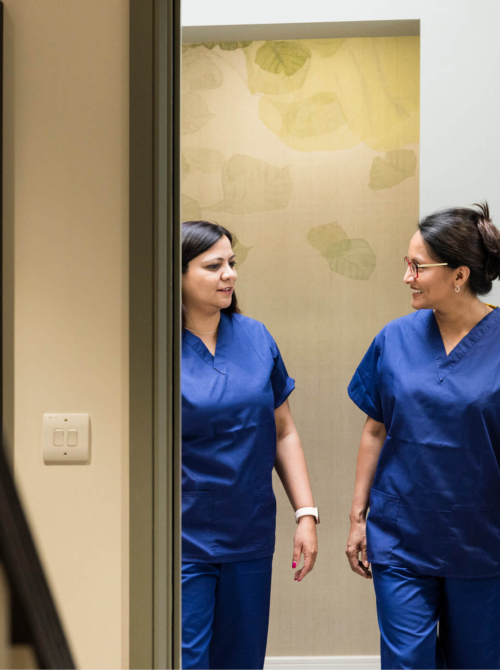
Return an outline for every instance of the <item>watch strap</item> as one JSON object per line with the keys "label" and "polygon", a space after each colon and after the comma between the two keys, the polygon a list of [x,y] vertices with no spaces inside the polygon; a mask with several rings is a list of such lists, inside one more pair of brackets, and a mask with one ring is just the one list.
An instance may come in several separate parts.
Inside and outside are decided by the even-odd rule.
{"label": "watch strap", "polygon": [[320,521],[318,508],[314,507],[304,507],[296,510],[295,515],[295,520],[297,524],[302,516],[310,515],[314,517],[317,525]]}

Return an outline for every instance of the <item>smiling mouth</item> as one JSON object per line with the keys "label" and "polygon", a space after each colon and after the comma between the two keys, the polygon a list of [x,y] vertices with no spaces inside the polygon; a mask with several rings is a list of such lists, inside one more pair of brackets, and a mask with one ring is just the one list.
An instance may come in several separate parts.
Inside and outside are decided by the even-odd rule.
{"label": "smiling mouth", "polygon": [[232,287],[229,287],[224,289],[220,289],[217,291],[224,292],[228,293],[232,291]]}

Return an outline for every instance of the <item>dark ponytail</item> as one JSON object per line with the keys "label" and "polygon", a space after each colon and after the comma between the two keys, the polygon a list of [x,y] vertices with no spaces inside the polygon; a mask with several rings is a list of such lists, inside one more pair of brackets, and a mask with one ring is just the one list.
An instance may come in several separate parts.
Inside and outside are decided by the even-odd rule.
{"label": "dark ponytail", "polygon": [[477,295],[485,295],[491,291],[494,280],[500,278],[500,232],[491,221],[488,204],[485,202],[473,205],[479,210],[468,208],[455,208],[439,211],[424,218],[419,224],[419,229],[433,257],[439,262],[447,262],[450,269],[455,269],[461,266],[469,267],[470,273],[468,284],[470,291]]}
{"label": "dark ponytail", "polygon": [[500,231],[493,223],[490,217],[488,204],[486,202],[475,204],[480,210],[477,214],[477,226],[484,245],[487,252],[486,266],[485,270],[490,279],[493,280],[500,278]]}

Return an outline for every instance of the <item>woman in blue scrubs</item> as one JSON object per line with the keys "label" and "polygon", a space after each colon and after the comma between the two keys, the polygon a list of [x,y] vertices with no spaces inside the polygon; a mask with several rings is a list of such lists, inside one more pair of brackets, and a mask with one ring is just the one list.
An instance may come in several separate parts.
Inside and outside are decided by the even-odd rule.
{"label": "woman in blue scrubs", "polygon": [[313,568],[317,552],[316,523],[320,520],[313,501],[304,455],[287,400],[296,383],[289,376],[275,341],[263,324],[240,313],[234,291],[237,276],[231,234],[221,226],[203,221],[193,221],[182,224],[183,275],[182,414],[182,620],[183,668],[263,668],[269,617],[272,560],[275,541],[276,502],[272,487],[272,471],[275,467],[295,511],[296,527],[291,568],[296,568],[303,553],[304,565],[294,573],[299,583]]}
{"label": "woman in blue scrubs", "polygon": [[391,322],[376,336],[349,385],[348,395],[368,415],[359,448],[350,532],[346,551],[352,570],[368,580],[373,576],[381,638],[382,668],[500,668],[500,309],[481,301],[478,296],[487,294],[500,276],[500,233],[490,219],[487,204],[471,208],[449,209],[424,218],[409,245],[404,281],[412,292],[413,313]]}

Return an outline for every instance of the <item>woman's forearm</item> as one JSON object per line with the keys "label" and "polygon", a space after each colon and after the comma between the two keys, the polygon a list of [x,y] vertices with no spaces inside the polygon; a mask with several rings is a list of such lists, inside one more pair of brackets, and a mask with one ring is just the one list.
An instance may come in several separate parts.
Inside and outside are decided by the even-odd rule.
{"label": "woman's forearm", "polygon": [[302,507],[310,507],[314,506],[312,493],[309,480],[305,458],[297,431],[292,431],[278,439],[275,466],[278,475],[283,485],[292,506],[296,510]]}
{"label": "woman's forearm", "polygon": [[384,425],[368,417],[363,430],[357,460],[355,484],[354,494],[350,516],[351,521],[361,521],[365,519],[369,503],[369,494],[373,481],[379,457],[386,437],[386,433]]}
{"label": "woman's forearm", "polygon": [[[313,499],[304,455],[299,436],[294,424],[290,409],[288,400],[284,401],[275,411],[277,446],[275,466],[294,511],[302,507],[314,507]],[[294,534],[294,546],[292,560],[292,568],[296,568],[302,554],[304,558],[304,565],[295,572],[295,580],[300,582],[313,568],[318,550],[318,544],[316,530],[316,521],[311,516],[307,515],[300,518],[297,528]]]}

